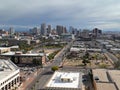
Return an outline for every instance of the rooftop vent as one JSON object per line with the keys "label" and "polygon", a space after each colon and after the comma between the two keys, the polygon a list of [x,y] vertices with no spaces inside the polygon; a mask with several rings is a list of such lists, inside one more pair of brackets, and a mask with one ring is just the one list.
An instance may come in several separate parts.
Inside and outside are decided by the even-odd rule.
{"label": "rooftop vent", "polygon": [[0,71],[4,71],[4,68],[0,67]]}

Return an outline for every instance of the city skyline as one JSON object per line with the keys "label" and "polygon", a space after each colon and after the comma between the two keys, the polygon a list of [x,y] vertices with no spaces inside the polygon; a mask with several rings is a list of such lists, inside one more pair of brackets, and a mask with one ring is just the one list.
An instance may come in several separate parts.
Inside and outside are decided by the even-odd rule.
{"label": "city skyline", "polygon": [[99,28],[105,31],[108,30],[115,30],[119,31],[120,25],[119,26],[120,20],[119,16],[120,14],[119,10],[120,8],[120,1],[117,0],[116,2],[113,0],[106,1],[102,0],[98,1],[99,0],[90,0],[92,1],[84,0],[74,0],[76,1],[71,0],[67,1],[69,0],[63,1],[65,0],[59,0],[61,1],[55,0],[48,1],[36,0],[37,1],[29,0],[24,1],[22,0],[18,1],[14,0],[11,1],[7,0],[1,0],[0,7],[0,12],[1,12],[0,16],[1,20],[0,23],[0,27],[6,25],[10,26],[9,25],[14,27],[14,26],[23,28],[36,26],[40,26],[40,24],[46,22],[44,23],[50,24],[54,27],[57,25],[62,25],[67,27],[72,26],[79,29],[88,29]]}

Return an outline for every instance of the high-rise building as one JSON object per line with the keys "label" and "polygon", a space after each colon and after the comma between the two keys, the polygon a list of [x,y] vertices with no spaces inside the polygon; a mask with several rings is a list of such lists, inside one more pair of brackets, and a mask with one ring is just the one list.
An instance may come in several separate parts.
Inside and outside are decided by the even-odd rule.
{"label": "high-rise building", "polygon": [[63,26],[57,25],[56,28],[57,34],[60,35],[63,33]]}
{"label": "high-rise building", "polygon": [[9,31],[8,31],[10,35],[16,34],[15,33],[15,29],[12,27],[10,27]]}
{"label": "high-rise building", "polygon": [[51,25],[48,25],[47,32],[48,36],[51,32]]}
{"label": "high-rise building", "polygon": [[79,30],[79,35],[81,38],[81,32],[82,32],[80,28]]}
{"label": "high-rise building", "polygon": [[44,23],[42,23],[41,26],[41,35],[42,35],[46,36],[47,34],[46,24]]}
{"label": "high-rise building", "polygon": [[91,30],[84,29],[81,33],[81,37],[85,38],[89,38],[90,36],[89,37],[90,31]]}
{"label": "high-rise building", "polygon": [[69,32],[72,34],[76,35],[78,30],[76,30],[78,29],[71,26],[69,28]]}
{"label": "high-rise building", "polygon": [[67,33],[67,31],[66,27],[60,26],[62,25],[57,25],[56,27],[56,31],[58,35],[61,35],[63,33]]}
{"label": "high-rise building", "polygon": [[95,28],[94,27],[93,32],[94,37],[98,37],[102,34],[102,30],[98,29],[99,28]]}
{"label": "high-rise building", "polygon": [[51,35],[56,35],[57,33],[55,28],[51,30]]}
{"label": "high-rise building", "polygon": [[69,32],[72,34],[74,34],[74,29],[71,25],[69,28]]}
{"label": "high-rise building", "polygon": [[63,33],[67,33],[67,31],[66,27],[63,27]]}
{"label": "high-rise building", "polygon": [[40,33],[40,29],[36,27],[34,27],[34,28],[29,30],[29,32],[33,35],[39,35]]}

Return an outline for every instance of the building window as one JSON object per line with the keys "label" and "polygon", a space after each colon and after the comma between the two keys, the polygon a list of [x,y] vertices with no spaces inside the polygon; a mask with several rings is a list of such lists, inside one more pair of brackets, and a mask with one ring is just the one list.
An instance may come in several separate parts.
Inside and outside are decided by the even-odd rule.
{"label": "building window", "polygon": [[12,80],[12,86],[14,86],[14,82]]}
{"label": "building window", "polygon": [[4,86],[3,88],[0,90],[4,90]]}
{"label": "building window", "polygon": [[5,87],[5,90],[9,90],[7,88],[7,84]]}
{"label": "building window", "polygon": [[10,82],[8,87],[10,90],[11,87]]}

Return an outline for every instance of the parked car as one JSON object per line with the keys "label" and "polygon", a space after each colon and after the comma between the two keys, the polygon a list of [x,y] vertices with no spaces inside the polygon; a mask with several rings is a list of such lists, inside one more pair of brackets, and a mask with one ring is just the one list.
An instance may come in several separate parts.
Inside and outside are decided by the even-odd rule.
{"label": "parked car", "polygon": [[86,75],[82,75],[82,82],[88,81],[87,76]]}
{"label": "parked car", "polygon": [[97,82],[99,79],[96,75],[94,78]]}

